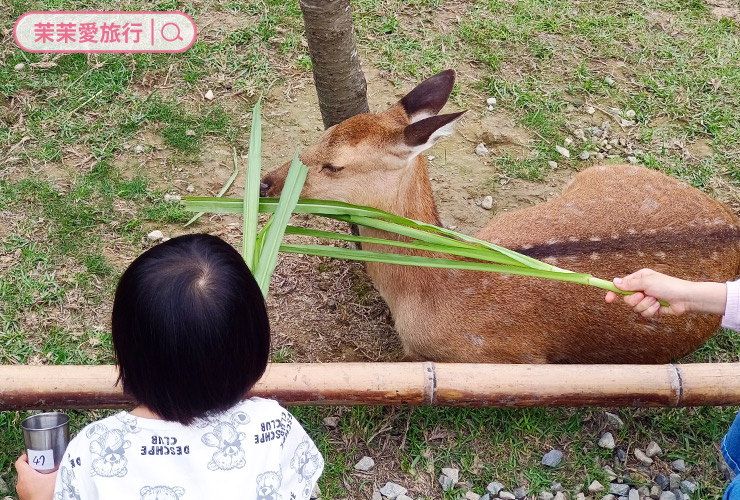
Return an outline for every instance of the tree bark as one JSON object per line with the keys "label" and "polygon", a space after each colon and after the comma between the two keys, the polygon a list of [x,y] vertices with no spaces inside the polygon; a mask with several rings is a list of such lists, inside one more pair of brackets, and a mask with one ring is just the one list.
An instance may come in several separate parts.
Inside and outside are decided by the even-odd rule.
{"label": "tree bark", "polygon": [[367,84],[361,68],[356,45],[349,0],[300,0],[300,6],[302,11],[319,103],[325,129],[357,114],[370,112],[367,101]]}

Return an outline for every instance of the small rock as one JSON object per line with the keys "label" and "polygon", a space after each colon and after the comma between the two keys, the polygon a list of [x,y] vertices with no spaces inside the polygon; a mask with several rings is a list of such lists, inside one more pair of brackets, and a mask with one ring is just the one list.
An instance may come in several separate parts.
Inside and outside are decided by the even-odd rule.
{"label": "small rock", "polygon": [[679,489],[674,489],[670,492],[672,492],[676,498],[676,500],[685,500],[686,495]]}
{"label": "small rock", "polygon": [[594,158],[597,160],[602,160],[605,158],[604,154],[600,152],[597,152],[594,154]]}
{"label": "small rock", "polygon": [[355,464],[354,469],[361,471],[366,472],[370,470],[374,467],[375,463],[373,457],[365,456],[361,459]]}
{"label": "small rock", "polygon": [[603,499],[600,500],[615,500],[615,496],[612,494],[608,494],[601,498]]}
{"label": "small rock", "polygon": [[504,484],[497,482],[490,482],[486,487],[486,492],[490,494],[493,497],[497,496],[500,491],[504,488]]}
{"label": "small rock", "polygon": [[655,483],[662,489],[660,490],[665,490],[669,489],[670,483],[669,479],[664,475],[662,474],[657,474],[654,479]]}
{"label": "small rock", "polygon": [[212,91],[212,90],[209,89],[204,96],[205,98],[205,99],[209,100],[209,101],[214,99],[214,95]]}
{"label": "small rock", "polygon": [[194,130],[190,129],[189,129],[185,131],[186,136],[195,136],[196,134]]}
{"label": "small rock", "polygon": [[606,84],[611,86],[615,85],[616,82],[615,82],[614,78],[609,75],[607,76],[606,76],[604,80]]}
{"label": "small rock", "polygon": [[623,127],[630,127],[636,124],[635,123],[633,120],[628,120],[623,118],[621,119],[620,120],[620,125]]}
{"label": "small rock", "polygon": [[339,421],[339,417],[331,416],[330,417],[326,417],[323,419],[323,423],[326,427],[331,428],[336,428],[338,425]]}
{"label": "small rock", "polygon": [[605,412],[607,423],[611,426],[616,429],[623,429],[624,423],[618,415],[609,412]]}
{"label": "small rock", "polygon": [[684,459],[678,459],[672,462],[672,467],[674,471],[679,472],[685,472],[686,468]]}
{"label": "small rock", "polygon": [[564,488],[561,483],[557,482],[552,482],[550,486],[550,490],[555,493],[564,491]]}
{"label": "small rock", "polygon": [[639,161],[637,157],[633,156],[628,156],[627,159],[630,164],[637,164]]}
{"label": "small rock", "polygon": [[554,496],[552,493],[546,490],[542,490],[539,494],[539,499],[542,500],[553,500]]}
{"label": "small rock", "polygon": [[640,500],[640,498],[638,490],[634,488],[630,489],[628,497],[629,500]]}
{"label": "small rock", "polygon": [[636,112],[632,109],[626,111],[625,116],[630,119],[635,117],[636,116]]}
{"label": "small rock", "polygon": [[643,464],[648,466],[653,464],[653,460],[649,457],[641,450],[637,447],[634,451],[634,454],[638,461]]}
{"label": "small rock", "polygon": [[496,105],[497,104],[497,100],[495,97],[491,97],[486,100],[486,104],[490,106]]}
{"label": "small rock", "polygon": [[652,458],[657,456],[661,454],[662,452],[661,448],[659,446],[655,441],[651,441],[646,448],[645,453],[648,457]]}
{"label": "small rock", "polygon": [[25,68],[25,64],[23,63],[19,63],[15,65],[14,68],[15,71],[21,71]]}
{"label": "small rock", "polygon": [[480,499],[481,500],[491,500],[491,495],[489,493],[485,493]]}
{"label": "small rock", "polygon": [[176,194],[165,194],[163,198],[165,202],[178,202],[181,200],[181,196]]}
{"label": "small rock", "polygon": [[564,142],[565,146],[569,146],[573,142],[572,138],[568,137],[567,136],[564,140]]}
{"label": "small rock", "polygon": [[10,493],[10,489],[4,480],[0,476],[0,495],[4,495]]}
{"label": "small rock", "polygon": [[588,486],[588,492],[592,494],[601,492],[605,489],[603,485],[599,482],[595,480]]}
{"label": "small rock", "polygon": [[144,146],[142,145],[137,145],[134,149],[135,153],[139,154],[143,152],[144,150]]}
{"label": "small rock", "polygon": [[557,145],[555,147],[556,151],[566,158],[570,158],[570,154],[569,150],[561,146]]}
{"label": "small rock", "polygon": [[427,158],[429,161],[433,161],[436,157],[433,155],[428,155]]}
{"label": "small rock", "polygon": [[676,497],[674,493],[667,491],[663,491],[660,497],[658,498],[661,500],[676,500]]}
{"label": "small rock", "polygon": [[603,469],[610,481],[612,481],[616,479],[617,475],[614,471],[610,466],[607,465],[603,467]]}
{"label": "small rock", "polygon": [[493,206],[493,200],[492,196],[485,196],[481,202],[481,207],[487,210],[491,210]]}
{"label": "small rock", "polygon": [[187,192],[191,193],[195,191],[195,189],[193,185],[188,185],[186,189]]}
{"label": "small rock", "polygon": [[506,491],[503,491],[499,492],[499,497],[500,499],[509,500],[515,500],[516,498],[514,494],[510,492]]}
{"label": "small rock", "polygon": [[661,495],[662,491],[661,487],[657,485],[652,485],[650,489],[650,497],[654,499],[658,499]]}
{"label": "small rock", "polygon": [[627,454],[626,451],[620,448],[617,448],[615,452],[616,457],[619,462],[621,463],[625,463],[627,458]]}
{"label": "small rock", "polygon": [[576,500],[586,500],[586,496],[584,493],[580,492],[576,494]]}
{"label": "small rock", "polygon": [[550,160],[549,162],[548,160],[548,165],[552,168],[554,169],[558,167],[558,163],[554,161]]}
{"label": "small rock", "polygon": [[492,105],[488,105],[487,108],[489,111],[493,111],[494,110],[494,106]]}
{"label": "small rock", "polygon": [[527,495],[527,489],[523,487],[518,487],[513,490],[513,494],[515,498],[515,499],[520,500],[526,497]]}
{"label": "small rock", "polygon": [[163,233],[159,230],[155,230],[149,233],[148,232],[147,238],[151,241],[159,241],[163,239],[164,237]]}
{"label": "small rock", "polygon": [[681,483],[681,479],[680,475],[676,474],[670,474],[669,479],[669,489],[672,490],[679,488]]}
{"label": "small rock", "polygon": [[620,496],[619,495],[618,500],[629,500],[628,496]]}
{"label": "small rock", "polygon": [[568,500],[568,498],[564,492],[563,491],[559,491],[555,493],[554,500]]}
{"label": "small rock", "polygon": [[450,478],[456,483],[459,481],[459,469],[453,468],[442,468],[441,471],[442,474]]}
{"label": "small rock", "polygon": [[558,450],[552,450],[543,456],[541,463],[546,466],[551,467],[557,467],[561,463],[563,456],[562,451]]}
{"label": "small rock", "polygon": [[620,496],[625,496],[629,494],[630,486],[627,484],[614,483],[610,483],[609,488],[609,493],[611,493]]}
{"label": "small rock", "polygon": [[161,242],[164,242],[162,243],[169,241],[170,239],[169,237],[166,237],[162,238]]}
{"label": "small rock", "polygon": [[456,482],[450,477],[443,474],[441,474],[438,479],[438,481],[444,492],[445,491],[451,491],[454,487]]}
{"label": "small rock", "polygon": [[396,500],[413,500],[412,498],[404,494],[402,494],[397,497],[396,496]]}
{"label": "small rock", "polygon": [[378,490],[374,490],[373,493],[372,500],[382,500],[382,496],[380,492]]}
{"label": "small rock", "polygon": [[487,148],[484,143],[480,143],[476,146],[475,150],[475,154],[479,156],[485,156],[489,154],[489,150]]}
{"label": "small rock", "polygon": [[400,495],[405,495],[408,490],[402,486],[399,485],[392,482],[388,482],[378,491],[385,497],[394,500]]}
{"label": "small rock", "polygon": [[637,489],[637,490],[639,494],[640,498],[645,498],[650,496],[650,489],[646,486],[642,486]]}
{"label": "small rock", "polygon": [[315,499],[320,498],[321,494],[321,491],[317,483],[314,487],[310,496],[311,499]]}
{"label": "small rock", "polygon": [[603,131],[600,127],[594,126],[592,126],[587,129],[592,136],[595,137],[599,137],[603,135]]}
{"label": "small rock", "polygon": [[465,499],[468,500],[480,500],[481,497],[482,496],[472,491],[468,491],[465,495]]}
{"label": "small rock", "polygon": [[599,447],[611,450],[615,448],[615,444],[613,436],[611,432],[605,432],[601,437],[597,443]]}
{"label": "small rock", "polygon": [[595,108],[592,106],[586,106],[585,108],[585,112],[590,115],[593,115],[595,112]]}
{"label": "small rock", "polygon": [[697,487],[697,486],[694,482],[687,480],[685,480],[681,482],[681,490],[687,493],[692,494],[696,491]]}

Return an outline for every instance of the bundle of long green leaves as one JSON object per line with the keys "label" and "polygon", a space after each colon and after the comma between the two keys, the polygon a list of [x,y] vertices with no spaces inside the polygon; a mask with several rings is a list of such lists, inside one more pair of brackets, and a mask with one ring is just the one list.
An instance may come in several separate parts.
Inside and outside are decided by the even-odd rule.
{"label": "bundle of long green leaves", "polygon": [[[298,199],[309,169],[301,163],[296,152],[289,170],[280,198],[260,198],[261,148],[261,132],[260,101],[253,111],[244,199],[225,198],[221,197],[236,176],[238,168],[216,198],[185,197],[185,208],[199,213],[189,223],[193,222],[203,213],[242,213],[244,217],[242,254],[265,296],[280,252],[403,265],[485,271],[527,276],[579,283],[621,293],[611,282],[585,274],[568,271],[485,241],[443,228],[391,214],[377,209],[328,200]],[[291,213],[311,214],[385,231],[406,237],[403,241],[357,236],[311,229],[289,225]],[[314,244],[286,244],[281,241],[285,233],[327,239],[365,243],[373,243],[419,250],[467,259],[463,260],[440,257],[429,257],[379,252]],[[273,214],[258,231],[258,213]]]}

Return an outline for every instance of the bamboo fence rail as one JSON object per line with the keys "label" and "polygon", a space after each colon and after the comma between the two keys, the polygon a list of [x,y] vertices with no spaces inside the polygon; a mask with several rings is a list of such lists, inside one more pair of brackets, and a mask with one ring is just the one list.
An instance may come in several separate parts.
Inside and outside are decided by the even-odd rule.
{"label": "bamboo fence rail", "polygon": [[[667,407],[713,405],[740,405],[740,363],[644,365],[534,365],[452,364],[425,362],[421,363],[382,363],[272,364],[250,395],[276,399],[286,405],[401,405],[480,406],[554,406]],[[43,409],[123,408],[134,405],[114,384],[117,376],[115,366],[38,366],[0,365],[0,410]]]}

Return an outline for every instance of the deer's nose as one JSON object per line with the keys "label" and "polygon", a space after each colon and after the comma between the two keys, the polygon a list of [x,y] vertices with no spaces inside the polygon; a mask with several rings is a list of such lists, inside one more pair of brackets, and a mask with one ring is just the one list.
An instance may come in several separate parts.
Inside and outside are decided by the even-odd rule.
{"label": "deer's nose", "polygon": [[262,197],[266,197],[270,186],[267,184],[263,182],[260,185],[260,196]]}

